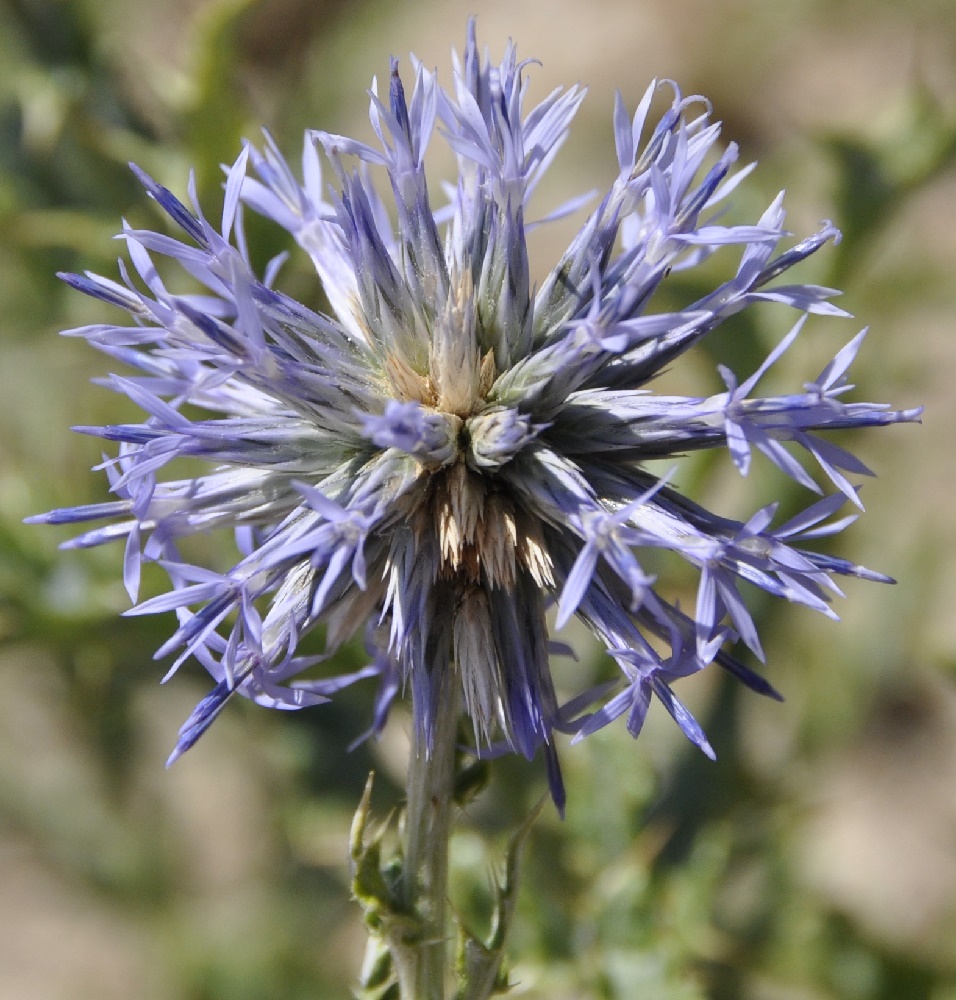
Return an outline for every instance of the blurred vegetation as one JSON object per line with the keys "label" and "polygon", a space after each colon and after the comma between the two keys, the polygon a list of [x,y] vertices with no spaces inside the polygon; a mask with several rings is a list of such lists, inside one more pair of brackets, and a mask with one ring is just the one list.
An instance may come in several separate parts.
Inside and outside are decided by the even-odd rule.
{"label": "blurred vegetation", "polygon": [[[220,166],[265,124],[294,161],[303,126],[331,127],[362,112],[362,92],[340,97],[338,72],[363,39],[355,8],[335,0],[211,0],[160,5],[54,0],[1,0],[0,13],[0,416],[0,942],[0,998],[126,997],[161,1000],[286,1000],[347,995],[361,958],[362,934],[348,895],[347,829],[369,768],[376,767],[381,812],[398,802],[402,751],[401,717],[381,744],[344,750],[367,724],[365,692],[351,693],[334,709],[284,715],[237,704],[170,774],[160,768],[178,724],[207,686],[198,666],[161,691],[151,654],[168,634],[164,619],[119,619],[126,604],[118,552],[58,553],[65,532],[21,525],[27,514],[102,497],[95,443],[67,433],[68,425],[114,421],[123,403],[86,383],[104,370],[102,357],[54,332],[98,319],[102,311],[55,280],[56,270],[114,272],[118,219],[155,220],[126,165],[131,159],[179,191],[191,167],[210,217],[220,199]],[[720,755],[717,766],[695,754],[656,716],[636,747],[619,726],[561,752],[570,783],[567,821],[545,813],[532,832],[512,949],[516,995],[553,998],[953,1000],[956,996],[956,903],[894,928],[891,890],[847,898],[816,878],[806,853],[819,806],[871,774],[874,746],[888,755],[882,774],[922,773],[956,737],[954,695],[931,662],[914,671],[912,648],[927,552],[888,547],[910,587],[887,596],[851,587],[856,613],[840,630],[768,603],[760,608],[772,679],[792,697],[789,705],[753,708],[754,696],[713,675],[688,693]],[[812,134],[742,188],[736,211],[760,211],[779,177],[822,176],[844,238],[813,279],[845,287],[862,315],[869,294],[883,314],[901,318],[939,277],[917,269],[877,288],[871,264],[899,220],[956,163],[956,108],[915,79],[890,130]],[[478,926],[491,910],[488,867],[542,790],[542,775],[520,760],[497,762],[491,787],[468,808],[455,847],[454,902]],[[718,456],[700,456],[682,474],[681,486],[698,497],[712,494],[744,515],[773,498],[799,503],[766,469],[741,487]],[[711,374],[717,359],[746,374],[764,357],[772,331],[748,317],[701,352],[693,378]],[[906,347],[864,355],[855,373],[867,389],[908,407],[919,378]],[[297,260],[283,275],[290,292],[307,301],[319,296],[305,261]],[[865,491],[874,509],[909,496],[876,452],[888,481]],[[250,221],[252,240],[265,260],[280,248],[281,233]],[[370,34],[380,38],[392,10],[384,2],[360,5]],[[562,669],[598,673],[608,668],[586,645],[582,662]],[[919,6],[928,23],[955,30],[945,8]],[[760,132],[742,106],[725,112],[744,134]],[[956,843],[956,808],[941,819],[951,854]],[[533,36],[514,29],[522,53],[535,55]],[[822,3],[805,5],[807,18],[828,16]],[[365,61],[383,68],[390,52],[381,50]],[[887,887],[899,858],[885,853]],[[856,4],[876,17],[894,6]],[[821,366],[839,343],[819,346]],[[880,540],[864,553],[879,562]],[[912,755],[912,772],[893,770]],[[880,529],[893,535],[891,510]],[[695,293],[673,281],[676,296]]]}

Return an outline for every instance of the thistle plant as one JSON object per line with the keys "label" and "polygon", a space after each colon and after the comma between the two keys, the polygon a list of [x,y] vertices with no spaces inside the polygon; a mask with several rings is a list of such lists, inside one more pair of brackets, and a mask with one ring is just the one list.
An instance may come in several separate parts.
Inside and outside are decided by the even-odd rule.
{"label": "thistle plant", "polygon": [[[525,234],[587,205],[579,197],[538,218],[531,197],[569,132],[585,91],[557,90],[528,110],[524,71],[511,44],[497,65],[479,51],[472,23],[448,91],[417,61],[409,98],[394,59],[385,95],[372,85],[370,115],[376,145],[320,131],[306,133],[299,177],[267,134],[226,169],[221,223],[207,220],[190,185],[190,205],[134,167],[146,190],[182,232],[179,237],[123,226],[129,262],[119,262],[120,282],[88,273],[63,275],[70,285],[131,315],[130,325],[98,324],[71,331],[137,374],[110,375],[105,383],[144,410],[143,422],[77,429],[119,445],[103,464],[115,499],[34,517],[44,523],[104,522],[65,544],[74,549],[124,541],[124,577],[136,614],[174,613],[179,624],[156,656],[176,655],[167,677],[190,657],[200,661],[216,682],[183,726],[170,762],[193,745],[235,694],[279,710],[319,705],[360,680],[375,684],[370,733],[380,734],[396,698],[411,702],[413,740],[400,858],[382,869],[378,838],[366,844],[367,798],[354,829],[355,887],[374,937],[363,981],[368,996],[398,988],[405,1000],[446,996],[446,882],[456,748],[489,758],[508,751],[544,757],[553,804],[565,809],[557,737],[585,738],[620,716],[637,737],[655,697],[697,747],[714,756],[704,732],[671,688],[674,681],[714,664],[762,695],[777,692],[731,649],[736,642],[762,661],[760,638],[739,583],[829,615],[840,575],[889,582],[887,577],[813,547],[855,520],[840,508],[861,508],[856,480],[870,470],[821,432],[916,421],[920,412],[848,400],[847,373],[866,331],[853,336],[816,378],[786,395],[758,395],[759,380],[799,336],[809,317],[845,317],[832,288],[786,281],[785,272],[840,236],[832,224],[795,243],[785,229],[781,194],[754,223],[726,222],[727,198],[747,175],[702,96],[685,97],[670,81],[651,83],[632,115],[618,95],[612,117],[618,176],[535,287]],[[765,302],[793,311],[796,321],[757,370],[740,378],[722,365],[712,396],[666,395],[653,391],[656,376],[736,314]],[[739,521],[716,514],[678,490],[675,471],[682,455],[717,448],[746,476],[755,451],[817,497],[782,524],[773,503]],[[255,270],[243,223],[250,210],[284,228],[311,259],[329,307],[317,312],[278,290],[282,256]],[[559,693],[550,668],[554,628],[577,616],[603,644],[617,668],[617,681]],[[502,985],[500,933],[493,942],[464,941],[459,997],[486,997]],[[661,286],[716,254],[728,263],[727,279],[696,300],[664,308]],[[684,608],[644,568],[648,548],[689,564],[699,573],[695,606]],[[235,535],[233,566],[195,565],[183,551],[189,536],[215,531]],[[457,159],[458,175],[435,198],[426,181],[425,152],[432,141],[446,143]],[[371,662],[357,673],[336,673],[335,649],[363,633]],[[144,561],[166,570],[170,591],[135,604]],[[326,652],[305,656],[300,641],[321,626]],[[179,457],[200,460],[184,479],[164,474]],[[172,264],[192,279],[181,291],[167,285]],[[504,929],[514,883],[505,879],[499,914]],[[668,105],[655,123],[650,110],[664,96]]]}

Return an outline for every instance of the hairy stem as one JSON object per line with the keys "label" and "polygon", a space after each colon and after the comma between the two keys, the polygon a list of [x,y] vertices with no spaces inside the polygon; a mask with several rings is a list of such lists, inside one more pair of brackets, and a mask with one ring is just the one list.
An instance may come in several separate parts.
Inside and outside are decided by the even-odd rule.
{"label": "hairy stem", "polygon": [[420,932],[415,941],[406,940],[399,954],[395,955],[402,1000],[445,1000],[447,951],[446,932],[448,857],[452,818],[458,712],[458,688],[450,669],[441,679],[431,746],[427,746],[424,733],[416,725],[408,776],[405,829],[404,900],[406,912],[415,916]]}

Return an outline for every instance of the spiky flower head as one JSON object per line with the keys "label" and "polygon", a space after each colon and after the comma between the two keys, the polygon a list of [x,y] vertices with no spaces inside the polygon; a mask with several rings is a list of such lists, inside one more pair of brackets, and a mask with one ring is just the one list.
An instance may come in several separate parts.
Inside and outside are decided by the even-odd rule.
{"label": "spiky flower head", "polygon": [[[655,695],[693,742],[711,754],[705,735],[671,690],[671,682],[715,662],[760,693],[773,689],[724,648],[737,639],[762,659],[757,630],[737,587],[741,580],[829,615],[835,575],[887,578],[803,545],[839,530],[853,518],[832,519],[845,500],[860,506],[849,477],[869,470],[817,431],[917,420],[919,412],[845,400],[847,371],[864,335],[854,337],[816,379],[788,396],[756,396],[758,379],[795,339],[808,315],[844,316],[827,287],[780,283],[780,275],[840,234],[830,225],[787,249],[781,196],[752,225],[723,223],[720,204],[750,170],[734,170],[737,146],[720,147],[709,103],[668,83],[651,83],[632,117],[619,95],[612,117],[619,173],[538,289],[533,288],[526,239],[530,198],[567,134],[584,91],[557,90],[528,112],[523,72],[510,43],[499,65],[479,53],[472,24],[449,91],[418,63],[410,100],[393,60],[386,99],[370,92],[375,146],[320,131],[305,134],[300,181],[267,135],[263,149],[248,144],[227,173],[221,226],[206,220],[190,187],[191,208],[139,170],[145,188],[183,232],[183,239],[127,227],[122,230],[135,276],[120,261],[121,283],[91,274],[64,276],[71,285],[130,313],[132,326],[97,325],[71,331],[139,373],[108,380],[146,412],[142,423],[79,428],[120,445],[105,465],[116,500],[36,517],[48,523],[106,521],[67,544],[79,548],[124,539],[126,585],[135,602],[141,562],[156,562],[167,571],[172,590],[134,606],[132,613],[176,612],[179,627],[156,655],[198,658],[218,682],[184,725],[173,758],[192,745],[235,692],[277,709],[314,705],[361,678],[378,678],[373,730],[380,730],[395,695],[407,692],[426,743],[442,684],[455,685],[480,747],[546,753],[553,796],[564,802],[554,746],[556,730],[586,736],[620,714],[636,736]],[[801,485],[822,492],[792,448],[802,449],[836,490],[778,526],[772,504],[741,523],[715,514],[679,493],[647,463],[701,449],[724,449],[743,475],[755,449]],[[649,388],[658,373],[735,314],[763,301],[790,307],[800,318],[759,369],[742,382],[721,366],[724,388],[710,397],[659,395]],[[547,609],[556,599],[558,628],[576,614],[605,645],[620,668],[620,684],[580,690],[562,705],[552,680]],[[317,313],[274,288],[281,259],[258,274],[251,264],[242,220],[248,208],[284,227],[312,260],[330,309]],[[661,308],[658,290],[672,272],[690,269],[717,252],[737,264],[727,281],[676,311]],[[696,607],[682,611],[641,567],[641,550],[666,549],[700,571]],[[297,651],[301,637],[323,625],[328,652],[365,626],[374,662],[343,677]],[[215,530],[234,532],[238,556],[225,573],[191,563],[180,553],[184,538]],[[424,153],[431,140],[447,143],[457,158],[458,175],[435,204],[426,184]],[[172,259],[205,288],[201,294],[172,291],[153,264],[156,256]],[[206,470],[179,480],[162,477],[169,462],[180,457],[203,460]],[[647,121],[653,98],[669,92],[670,104],[656,125]],[[580,198],[539,223],[579,208]],[[388,179],[390,204],[374,182]]]}

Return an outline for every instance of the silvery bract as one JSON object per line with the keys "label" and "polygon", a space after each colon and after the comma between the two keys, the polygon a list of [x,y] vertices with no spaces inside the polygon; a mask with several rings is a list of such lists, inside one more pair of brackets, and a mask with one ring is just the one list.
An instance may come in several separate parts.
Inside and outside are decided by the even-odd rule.
{"label": "silvery bract", "polygon": [[[853,517],[833,518],[845,501],[860,506],[851,477],[869,473],[858,459],[815,432],[916,420],[918,411],[847,401],[846,372],[864,337],[855,335],[818,376],[787,396],[756,395],[762,373],[794,342],[809,315],[843,317],[830,288],[781,282],[784,272],[839,235],[831,225],[788,247],[781,196],[751,225],[725,222],[723,203],[750,169],[734,170],[737,146],[720,147],[707,100],[652,82],[632,117],[619,96],[612,116],[619,171],[613,185],[536,289],[526,247],[532,194],[562,144],[585,93],[572,86],[526,111],[523,68],[510,44],[500,65],[479,53],[472,25],[449,92],[418,63],[409,100],[394,61],[385,100],[372,90],[370,113],[376,146],[323,132],[306,133],[299,180],[268,137],[262,150],[248,144],[227,174],[221,227],[204,218],[191,188],[192,208],[139,171],[144,187],[185,234],[182,241],[147,230],[123,228],[134,276],[120,262],[121,283],[91,274],[64,276],[74,287],[129,312],[132,326],[97,325],[71,331],[140,374],[109,377],[108,384],[146,411],[143,423],[79,428],[120,445],[105,465],[116,500],[35,517],[49,523],[105,521],[67,545],[83,547],[124,539],[126,586],[135,601],[141,561],[156,562],[169,574],[170,593],[141,602],[131,613],[176,612],[179,626],[157,655],[196,656],[218,682],[183,727],[173,759],[195,742],[235,692],[277,709],[315,705],[356,680],[378,678],[373,727],[378,732],[396,695],[410,696],[416,724],[428,740],[442,682],[457,684],[478,748],[546,754],[553,798],[564,803],[554,733],[590,734],[621,714],[635,736],[655,695],[694,743],[712,753],[702,730],[671,690],[671,681],[716,663],[760,693],[771,687],[724,649],[737,639],[762,659],[759,636],[738,588],[740,580],[829,615],[835,575],[887,578],[804,545],[846,527]],[[784,524],[771,504],[741,523],[709,512],[649,469],[647,462],[706,448],[724,449],[743,475],[755,450],[810,491],[821,493],[807,466],[836,489]],[[707,398],[655,394],[654,376],[737,312],[767,301],[795,310],[798,320],[757,371],[742,380],[721,366],[722,389]],[[558,627],[576,614],[605,645],[620,669],[620,682],[557,697],[549,665],[548,608],[556,599]],[[331,309],[317,313],[274,288],[282,259],[255,273],[242,224],[248,208],[284,227],[311,258]],[[672,273],[691,269],[717,252],[728,263],[729,279],[677,311],[662,311],[656,292]],[[678,608],[641,567],[645,547],[668,550],[700,571],[696,607]],[[331,675],[329,662],[297,653],[300,638],[322,625],[329,652],[364,627],[374,662],[355,674]],[[234,533],[238,556],[224,573],[191,563],[181,553],[181,539],[218,529]],[[457,157],[458,175],[433,197],[422,164],[430,140],[446,143]],[[153,262],[156,255],[173,260],[206,290],[185,295],[168,288]],[[168,463],[184,457],[204,464],[187,479],[162,478]],[[670,105],[656,124],[647,121],[652,100],[670,94]],[[584,205],[578,198],[533,224],[543,225]],[[386,202],[375,185],[384,177],[392,194]]]}

